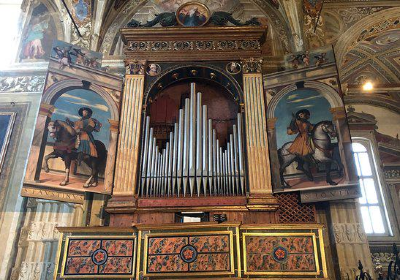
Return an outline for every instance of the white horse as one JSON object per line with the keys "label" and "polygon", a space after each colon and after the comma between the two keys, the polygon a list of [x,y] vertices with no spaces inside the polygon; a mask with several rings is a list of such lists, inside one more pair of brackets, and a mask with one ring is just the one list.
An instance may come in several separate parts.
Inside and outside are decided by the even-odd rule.
{"label": "white horse", "polygon": [[297,169],[303,172],[307,176],[310,181],[313,181],[313,177],[309,168],[310,163],[313,161],[316,163],[325,163],[326,171],[326,182],[333,186],[338,184],[332,180],[330,175],[332,163],[336,163],[338,167],[340,176],[342,176],[343,166],[341,162],[337,144],[331,144],[331,138],[338,137],[334,126],[331,121],[321,121],[315,125],[311,133],[311,140],[315,149],[311,154],[304,157],[292,154],[288,151],[293,142],[286,142],[278,151],[278,156],[280,163],[280,175],[281,181],[285,186],[290,187],[290,186],[285,180],[283,174],[286,168],[295,161],[298,163]]}

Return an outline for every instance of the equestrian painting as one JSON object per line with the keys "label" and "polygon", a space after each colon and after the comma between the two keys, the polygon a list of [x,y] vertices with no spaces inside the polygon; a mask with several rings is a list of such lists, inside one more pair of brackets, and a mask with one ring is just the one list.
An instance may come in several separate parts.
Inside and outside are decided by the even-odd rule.
{"label": "equestrian painting", "polygon": [[104,174],[107,158],[107,148],[109,140],[109,126],[107,125],[109,116],[109,110],[103,99],[95,93],[88,90],[80,89],[70,91],[61,95],[55,103],[55,110],[46,128],[48,132],[47,143],[42,167],[45,174],[41,177],[47,178],[52,176],[52,180],[58,179],[60,186],[72,187],[79,186],[89,191],[101,185],[101,178]]}
{"label": "equestrian painting", "polygon": [[279,174],[282,187],[286,189],[299,189],[310,188],[325,185],[337,185],[342,180],[344,167],[341,161],[339,149],[338,134],[334,125],[330,111],[330,106],[327,100],[315,90],[304,89],[300,89],[289,93],[280,100],[276,109],[277,115],[277,124],[276,129],[279,165]]}

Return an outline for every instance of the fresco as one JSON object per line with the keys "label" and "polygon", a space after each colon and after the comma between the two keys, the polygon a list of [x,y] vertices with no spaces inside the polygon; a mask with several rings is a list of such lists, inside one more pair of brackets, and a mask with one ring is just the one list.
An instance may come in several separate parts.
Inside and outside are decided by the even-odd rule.
{"label": "fresco", "polygon": [[299,52],[285,55],[285,69],[298,69],[312,67],[320,67],[330,63],[335,63],[334,55],[332,47],[324,47],[326,48],[321,48],[317,50],[307,51],[303,52]]}
{"label": "fresco", "polygon": [[190,2],[192,3],[187,3],[181,6],[177,11],[177,19],[180,24],[187,27],[194,27],[203,26],[208,20],[210,16],[210,12],[208,8],[204,5],[198,3],[194,3]]}
{"label": "fresco", "polygon": [[57,60],[59,64],[59,69],[63,70],[63,69],[67,67],[72,68],[79,65],[79,66],[97,69],[101,69],[102,53],[95,52],[61,41],[56,40],[53,42],[53,46],[51,50],[51,57]]}
{"label": "fresco", "polygon": [[92,6],[92,1],[90,0],[72,0],[72,4],[71,2],[72,7],[71,12],[72,10],[72,15],[74,19],[78,26],[83,26],[83,25],[91,20]]}
{"label": "fresco", "polygon": [[276,137],[280,167],[279,171],[284,188],[292,190],[327,185],[335,185],[339,183],[343,180],[343,166],[340,159],[336,128],[332,120],[332,115],[330,111],[330,104],[318,91],[310,89],[298,89],[287,94],[279,101],[275,110],[276,124]]}
{"label": "fresco", "polygon": [[66,92],[59,97],[54,104],[55,109],[47,128],[48,134],[42,173],[40,178],[43,183],[58,183],[62,186],[67,186],[73,188],[95,188],[100,191],[103,186],[102,181],[107,155],[107,149],[109,145],[110,126],[108,121],[111,117],[110,110],[106,102],[97,94],[89,90],[81,89],[75,89]]}
{"label": "fresco", "polygon": [[40,4],[32,10],[31,18],[23,35],[22,42],[22,47],[20,55],[20,59],[23,61],[33,61],[48,60],[51,52],[53,39],[57,37],[56,28],[53,19],[50,14],[47,8],[44,4]]}
{"label": "fresco", "polygon": [[[205,0],[201,1],[196,1],[196,2],[204,4],[213,12],[214,11],[229,11],[239,4],[240,1],[236,0]],[[190,2],[194,2],[190,0],[152,0],[152,2],[156,4],[158,6],[164,11],[173,12],[177,11],[180,6],[184,4]]]}

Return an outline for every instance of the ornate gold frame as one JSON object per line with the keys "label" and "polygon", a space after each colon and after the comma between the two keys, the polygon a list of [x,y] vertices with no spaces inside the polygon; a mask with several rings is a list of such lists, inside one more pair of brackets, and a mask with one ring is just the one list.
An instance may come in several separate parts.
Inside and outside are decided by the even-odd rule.
{"label": "ornate gold frame", "polygon": [[[59,262],[62,261],[62,263],[59,277],[62,279],[82,279],[89,278],[94,279],[94,278],[98,279],[103,278],[128,278],[132,279],[136,277],[135,276],[137,269],[136,265],[138,257],[137,258],[138,247],[137,249],[138,243],[138,238],[134,235],[123,235],[125,236],[117,235],[109,235],[89,236],[85,235],[73,236],[67,236],[64,241],[64,234],[62,234],[59,241],[58,250],[57,262],[56,263],[54,275],[54,280],[56,280],[58,275]],[[132,274],[128,275],[120,275],[116,274],[104,275],[64,275],[66,256],[67,258],[68,248],[65,244],[68,244],[70,239],[103,239],[101,238],[108,239],[129,239],[134,240],[134,248],[132,264]],[[61,252],[63,241],[64,245],[63,252]],[[60,258],[62,253],[62,259]]]}
{"label": "ornate gold frame", "polygon": [[185,272],[175,273],[174,272],[170,273],[147,273],[147,262],[148,254],[147,250],[149,237],[157,237],[176,236],[180,236],[195,235],[199,236],[224,234],[224,235],[228,234],[230,239],[230,245],[229,243],[230,253],[229,251],[230,259],[230,268],[231,266],[230,272],[196,272],[190,273],[190,275],[197,276],[205,276],[210,275],[208,276],[227,275],[234,275],[235,273],[234,245],[233,240],[234,240],[233,231],[226,230],[228,231],[219,231],[197,232],[189,232],[167,233],[140,233],[143,234],[144,243],[143,254],[143,277],[156,276],[162,277],[173,276],[181,276],[185,274]]}
{"label": "ornate gold frame", "polygon": [[[318,225],[287,225],[289,226],[278,225],[262,226],[258,225],[256,226],[250,226],[241,228],[241,231],[261,230],[270,231],[268,232],[242,232],[243,267],[243,274],[249,276],[251,275],[256,276],[302,276],[323,276],[320,278],[328,278],[325,253],[322,230],[324,226]],[[252,272],[247,271],[247,261],[246,238],[248,236],[312,236],[314,251],[316,266],[316,272]],[[298,230],[298,232],[284,232],[288,230]],[[310,232],[310,230],[316,231],[318,232]],[[317,253],[320,252],[320,255]]]}

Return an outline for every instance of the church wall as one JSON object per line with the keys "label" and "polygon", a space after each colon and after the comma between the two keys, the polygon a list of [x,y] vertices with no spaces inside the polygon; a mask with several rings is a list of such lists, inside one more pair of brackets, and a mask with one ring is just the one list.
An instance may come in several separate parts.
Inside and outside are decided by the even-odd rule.
{"label": "church wall", "polygon": [[[24,207],[26,203],[26,199],[20,196],[20,192],[27,158],[29,151],[35,121],[35,117],[38,111],[40,99],[40,93],[38,92],[41,88],[35,88],[31,93],[28,88],[23,88],[21,84],[17,81],[14,87],[12,86],[4,88],[0,94],[0,108],[2,104],[15,104],[15,107],[21,106],[25,106],[25,112],[19,112],[20,116],[19,123],[14,127],[14,131],[21,130],[18,141],[18,148],[15,152],[15,157],[13,162],[7,162],[6,164],[9,171],[8,175],[9,179],[7,184],[2,185],[0,227],[0,238],[2,241],[2,253],[0,256],[1,269],[0,270],[0,279],[7,279],[6,276],[12,264],[15,253],[14,247],[19,237],[19,231],[24,213]],[[16,134],[11,136],[11,144]],[[10,81],[16,78],[10,77]]]}
{"label": "church wall", "polygon": [[[21,197],[20,192],[26,163],[40,102],[42,87],[44,83],[45,64],[42,60],[32,64],[26,61],[21,61],[22,72],[0,72],[0,111],[14,106],[19,114],[18,125],[13,128],[18,134],[12,135],[9,146],[14,155],[7,166],[7,176],[0,176],[0,209],[0,240],[5,244],[0,255],[0,279],[51,279],[54,269],[59,233],[55,230],[55,226],[83,226],[84,207],[77,204]],[[393,110],[394,105],[399,107],[399,99],[391,99],[390,110],[376,104],[382,104],[380,96],[376,95],[367,98],[377,103],[366,104],[350,98],[344,104],[354,106],[355,112],[372,114],[377,122],[376,132],[364,131],[351,129],[351,136],[369,135],[376,148],[376,155],[381,163],[378,167],[381,175],[393,228],[393,236],[389,238],[370,238],[362,233],[358,205],[353,201],[316,203],[317,222],[325,225],[323,232],[329,279],[345,279],[347,273],[351,280],[357,274],[356,263],[360,257],[367,261],[371,255],[374,266],[380,263],[385,267],[394,256],[391,252],[391,243],[400,244],[399,221],[395,218],[400,216],[400,168],[398,135],[400,131],[400,113]],[[350,33],[362,29],[350,27],[359,25],[367,15],[370,20],[378,22],[377,18],[382,16],[387,19],[383,10],[391,9],[388,14],[392,16],[399,12],[392,7],[366,7],[362,6],[349,9],[344,3],[336,5],[329,0],[322,15],[323,27],[317,26],[317,33],[298,37],[292,50],[286,48],[292,39],[285,35],[279,43],[275,39],[272,48],[264,45],[267,55],[279,55],[309,45],[318,46],[328,43],[338,43],[340,61],[344,60],[349,47]],[[105,17],[108,27],[100,31],[101,22],[86,22],[82,29],[86,31],[83,38],[79,38],[73,30],[64,9],[59,14],[55,14],[55,6],[60,7],[60,2],[50,7],[53,18],[61,16],[65,18],[63,25],[56,23],[54,37],[95,49],[99,49],[111,59],[107,63],[112,67],[123,67],[121,41],[115,37],[119,27],[131,19],[127,17],[114,19]],[[118,218],[111,218],[111,227],[129,227],[137,223],[155,224],[175,222],[175,213],[161,213],[117,214]],[[227,213],[228,221],[245,221],[249,224],[264,223],[279,223],[279,217],[272,213],[245,213],[232,211]],[[145,1],[133,1],[125,7],[124,14],[132,15],[142,7]],[[398,84],[389,84],[386,89],[392,96]],[[377,132],[391,137],[389,144],[377,136]],[[287,30],[283,26],[285,30],[273,29],[272,33],[276,36],[284,34]],[[300,26],[292,22],[292,30],[306,32]],[[98,8],[96,16],[101,19],[102,4]],[[367,268],[371,273],[374,267],[367,264]],[[300,39],[305,39],[305,45],[300,45]],[[210,216],[219,212],[210,210]],[[115,51],[114,56],[110,55],[111,48]],[[370,252],[365,245],[369,241]],[[339,73],[343,70],[339,64]],[[261,1],[253,1],[261,5]],[[264,7],[264,15],[268,9]],[[98,46],[99,33],[101,38]],[[35,75],[38,68],[42,68]],[[27,16],[26,23],[30,20]]]}

